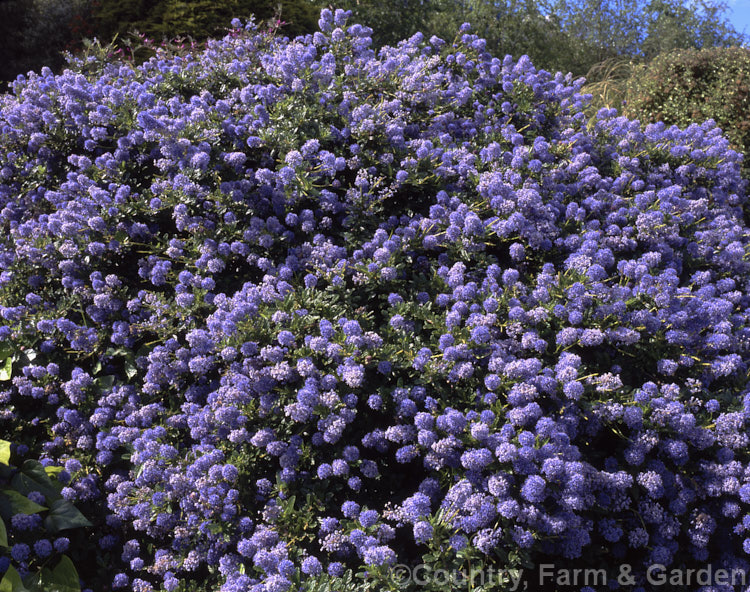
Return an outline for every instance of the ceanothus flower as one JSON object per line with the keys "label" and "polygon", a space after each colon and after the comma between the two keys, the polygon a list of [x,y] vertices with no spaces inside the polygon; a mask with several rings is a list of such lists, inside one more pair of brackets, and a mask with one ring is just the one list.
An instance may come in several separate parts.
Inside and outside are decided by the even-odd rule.
{"label": "ceanothus flower", "polygon": [[425,543],[430,540],[433,536],[434,530],[432,526],[429,522],[423,521],[418,522],[414,523],[413,530],[414,538],[417,543]]}
{"label": "ceanothus flower", "polygon": [[535,503],[540,502],[545,498],[546,492],[546,484],[543,478],[537,475],[530,475],[525,481],[521,489],[521,495],[530,502]]}

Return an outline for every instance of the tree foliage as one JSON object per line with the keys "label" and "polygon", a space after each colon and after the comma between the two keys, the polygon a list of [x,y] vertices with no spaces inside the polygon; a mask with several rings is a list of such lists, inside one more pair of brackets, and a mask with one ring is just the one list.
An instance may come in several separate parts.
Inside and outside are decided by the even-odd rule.
{"label": "tree foliage", "polygon": [[450,0],[450,5],[434,15],[430,21],[435,31],[454,30],[464,22],[469,22],[476,34],[487,40],[488,51],[496,55],[510,54],[516,57],[527,55],[536,63],[551,71],[572,71],[578,74],[586,69],[586,52],[581,44],[563,28],[561,19],[536,0],[502,0],[498,2],[488,2],[484,0],[470,0],[458,3]]}
{"label": "tree foliage", "polygon": [[83,22],[83,15],[87,14],[90,4],[89,0],[0,0],[0,80],[7,81],[14,79],[19,73],[25,73],[30,70],[38,70],[44,65],[56,68],[63,64],[62,50],[71,48],[82,36],[92,34],[91,30],[81,26]]}
{"label": "tree foliage", "polygon": [[582,76],[596,64],[615,57],[627,57],[646,61],[663,52],[678,49],[725,47],[740,44],[744,39],[726,19],[727,6],[723,1],[701,0],[692,3],[685,0],[536,0],[390,0],[384,3],[373,0],[346,0],[356,19],[378,31],[372,39],[376,45],[389,44],[420,31],[429,37],[433,34],[442,37],[467,21],[480,36],[487,38],[489,52],[496,54],[527,55],[546,69],[568,71]]}
{"label": "tree foliage", "polygon": [[20,0],[7,0],[0,3],[0,74],[5,81],[15,76],[15,65],[23,63],[25,57],[21,49],[22,31],[24,27],[25,16],[29,9],[28,4]]}
{"label": "tree foliage", "polygon": [[738,45],[747,40],[743,35],[737,32],[725,16],[727,5],[722,2],[713,2],[709,0],[699,0],[689,3],[679,0],[656,0],[650,3],[647,18],[646,36],[641,45],[640,51],[646,59],[651,59],[662,53],[679,49],[698,49],[716,47],[728,47]]}

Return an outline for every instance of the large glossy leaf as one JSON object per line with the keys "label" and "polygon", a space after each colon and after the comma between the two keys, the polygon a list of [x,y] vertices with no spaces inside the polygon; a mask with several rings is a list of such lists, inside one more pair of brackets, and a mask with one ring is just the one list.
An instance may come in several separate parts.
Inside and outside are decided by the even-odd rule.
{"label": "large glossy leaf", "polygon": [[56,478],[58,474],[64,470],[64,467],[60,466],[53,465],[49,466],[45,466],[44,469],[45,473],[51,478]]}
{"label": "large glossy leaf", "polygon": [[13,515],[21,513],[26,514],[35,514],[48,509],[44,506],[42,506],[30,500],[25,496],[14,490],[8,488],[0,490],[0,517],[9,520]]}
{"label": "large glossy leaf", "polygon": [[128,361],[124,365],[124,369],[127,379],[131,379],[137,375],[138,370],[134,363]]}
{"label": "large glossy leaf", "polygon": [[45,574],[51,575],[51,573],[48,569],[43,567],[41,570],[35,571],[27,575],[23,580],[23,585],[31,592],[45,592],[43,586],[42,579]]}
{"label": "large glossy leaf", "polygon": [[9,566],[4,576],[0,582],[0,592],[30,592],[25,586],[18,572],[11,566]]}
{"label": "large glossy leaf", "polygon": [[111,375],[108,375],[99,377],[94,380],[94,384],[99,388],[99,390],[103,392],[111,389],[115,381],[115,377]]}
{"label": "large glossy leaf", "polygon": [[16,490],[27,496],[32,491],[37,491],[42,493],[45,497],[48,504],[61,497],[60,493],[61,487],[57,482],[52,480],[41,463],[34,460],[28,460],[23,463],[20,471],[12,479],[11,484]]}
{"label": "large glossy leaf", "polygon": [[11,442],[4,440],[0,440],[0,464],[8,465],[9,463],[11,452]]}
{"label": "large glossy leaf", "polygon": [[0,546],[6,547],[10,546],[8,545],[7,530],[4,521],[0,517]]}
{"label": "large glossy leaf", "polygon": [[3,360],[0,360],[0,381],[7,381],[11,379],[12,375],[12,357],[8,357]]}
{"label": "large glossy leaf", "polygon": [[63,499],[58,499],[51,503],[50,507],[50,511],[44,521],[45,527],[50,531],[54,533],[68,529],[82,527],[87,527],[92,525],[85,517],[70,501]]}
{"label": "large glossy leaf", "polygon": [[41,592],[81,592],[79,577],[74,565],[68,556],[63,555],[56,567],[52,570],[46,569],[42,570],[40,576],[40,582],[38,587]]}

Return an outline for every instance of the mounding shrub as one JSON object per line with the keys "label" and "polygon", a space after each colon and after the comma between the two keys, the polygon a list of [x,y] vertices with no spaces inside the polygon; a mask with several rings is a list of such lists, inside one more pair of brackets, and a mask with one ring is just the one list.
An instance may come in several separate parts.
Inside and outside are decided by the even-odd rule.
{"label": "mounding shrub", "polygon": [[636,69],[626,84],[624,114],[629,117],[637,118],[644,122],[661,121],[682,126],[711,119],[720,127],[735,149],[745,152],[750,148],[750,50],[741,47],[675,51],[659,55],[650,62]]}
{"label": "mounding shrub", "polygon": [[[317,33],[288,41],[234,22],[232,33],[195,54],[174,57],[163,51],[140,66],[81,58],[59,77],[46,70],[15,82],[0,114],[0,339],[4,345],[1,432],[18,445],[16,465],[26,457],[65,468],[63,498],[78,505],[92,525],[68,554],[89,589],[252,592],[466,588],[469,580],[403,580],[401,564],[460,574],[467,567],[506,570],[493,589],[511,589],[510,576],[529,575],[543,562],[605,569],[616,588],[620,564],[632,565],[633,589],[649,589],[647,567],[747,569],[750,488],[748,354],[748,231],[739,156],[712,122],[682,128],[639,124],[604,109],[589,126],[580,81],[534,69],[529,60],[494,59],[465,27],[453,42],[418,36],[373,54],[369,28],[346,24],[347,12],[323,10]],[[59,556],[16,545],[36,532],[31,520],[10,519],[4,556],[20,579]]]}

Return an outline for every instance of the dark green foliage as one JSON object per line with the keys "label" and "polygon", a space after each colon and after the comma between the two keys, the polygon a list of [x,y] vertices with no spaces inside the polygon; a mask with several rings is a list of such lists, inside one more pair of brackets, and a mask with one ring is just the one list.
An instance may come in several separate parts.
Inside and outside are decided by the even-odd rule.
{"label": "dark green foliage", "polygon": [[315,31],[319,6],[307,0],[283,0],[279,3],[254,0],[226,0],[219,2],[212,0],[98,0],[92,15],[92,22],[100,39],[108,40],[116,35],[123,37],[135,30],[158,41],[187,35],[201,41],[209,37],[223,35],[233,17],[246,19],[254,15],[257,22],[277,17],[285,23],[281,32],[290,37]]}
{"label": "dark green foliage", "polygon": [[[750,50],[737,47],[679,51],[664,54],[636,70],[627,85],[624,113],[628,116],[646,122],[662,121],[683,126],[713,118],[724,132],[734,147],[744,152],[750,148]],[[749,170],[749,163],[745,162],[745,171]]]}
{"label": "dark green foliage", "polygon": [[401,39],[407,39],[417,32],[422,32],[427,39],[434,35],[451,42],[455,31],[464,23],[471,23],[472,32],[487,40],[487,50],[494,55],[511,54],[517,58],[526,54],[536,63],[548,70],[572,71],[576,73],[585,73],[590,61],[591,51],[565,29],[560,18],[543,3],[536,0],[499,0],[491,2],[484,0],[346,0],[338,5],[353,12],[353,20],[373,28],[373,42],[375,46],[394,45]]}
{"label": "dark green foliage", "polygon": [[[431,20],[449,10],[448,3],[442,0],[427,2],[423,0],[345,0],[336,5],[353,13],[352,22],[361,23],[373,29],[372,39],[375,46],[396,45],[399,41],[409,38],[418,31],[443,36],[439,30]],[[457,27],[450,23],[443,31],[450,31],[455,34]]]}
{"label": "dark green foliage", "polygon": [[83,27],[83,16],[88,9],[89,0],[0,0],[0,81],[11,81],[19,74],[24,74],[31,70],[40,70],[44,65],[56,69],[64,63],[61,51],[73,48],[77,40],[86,35],[90,35],[91,31]]}
{"label": "dark green foliage", "polygon": [[17,73],[14,68],[14,64],[20,64],[25,57],[21,49],[22,31],[26,14],[29,10],[28,4],[21,0],[7,0],[0,3],[0,76],[4,80],[11,80]]}
{"label": "dark green foliage", "polygon": [[559,15],[549,11],[539,0],[503,0],[495,2],[484,0],[471,0],[464,2],[448,1],[443,4],[443,10],[432,15],[429,21],[432,30],[440,37],[442,31],[455,30],[464,22],[470,22],[474,33],[487,40],[487,50],[493,55],[513,55],[516,59],[523,55],[528,55],[534,63],[549,71],[571,71],[577,74],[585,74],[591,59],[591,52],[584,41],[578,39],[568,31]]}

